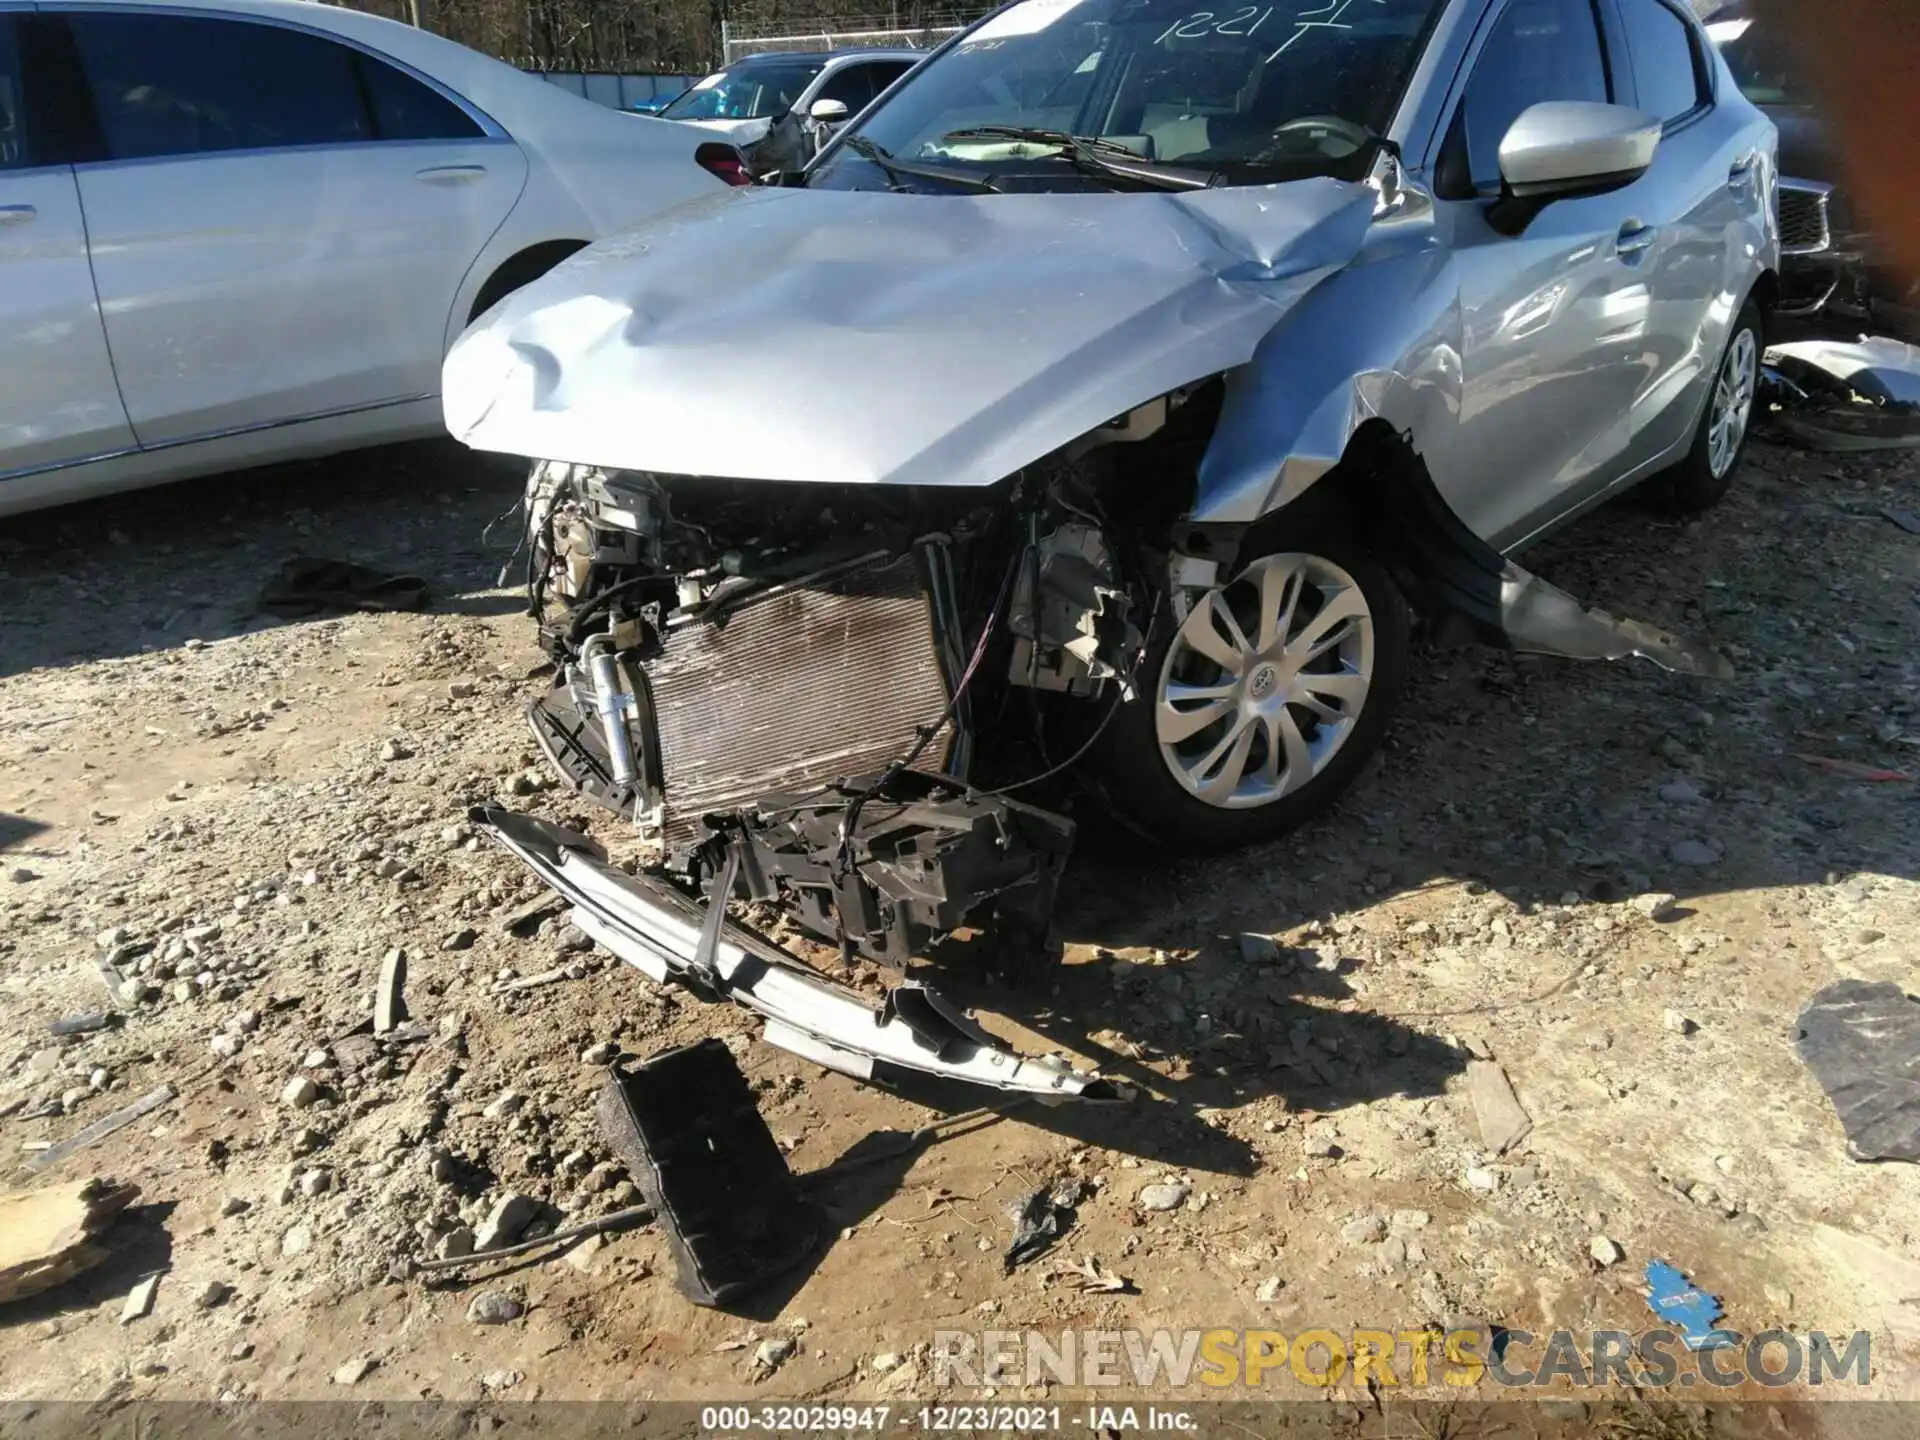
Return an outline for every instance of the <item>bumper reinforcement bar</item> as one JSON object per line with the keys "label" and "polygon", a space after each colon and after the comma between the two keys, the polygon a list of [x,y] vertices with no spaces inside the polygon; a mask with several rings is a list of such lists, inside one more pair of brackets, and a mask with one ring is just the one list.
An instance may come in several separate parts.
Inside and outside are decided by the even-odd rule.
{"label": "bumper reinforcement bar", "polygon": [[901,982],[880,1004],[833,982],[749,929],[731,921],[702,944],[711,911],[666,880],[646,874],[630,875],[610,864],[605,851],[586,836],[534,817],[495,807],[477,807],[469,813],[475,827],[517,858],[570,905],[575,926],[660,984],[680,984],[707,999],[731,1001],[765,1019],[764,1040],[830,1069],[864,1080],[884,1082],[892,1073],[912,1072],[1047,1100],[1116,1101],[1127,1096],[1110,1080],[1073,1070],[1055,1059],[1022,1057],[933,990],[919,982]]}

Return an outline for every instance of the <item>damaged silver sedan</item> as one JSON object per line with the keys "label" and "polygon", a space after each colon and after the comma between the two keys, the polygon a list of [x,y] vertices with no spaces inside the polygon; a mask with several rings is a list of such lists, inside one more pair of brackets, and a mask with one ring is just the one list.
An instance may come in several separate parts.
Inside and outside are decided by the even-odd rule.
{"label": "damaged silver sedan", "polygon": [[489,812],[495,834],[575,903],[589,930],[637,965],[767,1013],[772,1039],[856,1074],[895,1064],[1043,1094],[1092,1093],[1087,1077],[1007,1055],[931,992],[902,986],[884,1008],[829,1014],[766,942],[725,919],[725,897],[773,904],[821,943],[897,967],[959,929],[981,931],[994,967],[1017,976],[1045,963],[1053,898],[1074,834],[1059,796],[1180,852],[1234,847],[1286,832],[1334,801],[1378,745],[1407,673],[1415,619],[1513,648],[1724,675],[1711,651],[1577,603],[1510,559],[1525,543],[1634,485],[1676,511],[1704,510],[1727,490],[1747,436],[1776,264],[1773,126],[1742,98],[1692,17],[1664,0],[1354,0],[1194,9],[1189,0],[1017,0],[938,51],[795,176],[705,199],[584,252],[493,310],[454,347],[443,386],[449,428],[477,448],[540,457],[529,482],[530,598],[559,679],[530,717],[546,753],[578,789],[636,820],[666,858],[637,878],[612,870],[586,840]]}

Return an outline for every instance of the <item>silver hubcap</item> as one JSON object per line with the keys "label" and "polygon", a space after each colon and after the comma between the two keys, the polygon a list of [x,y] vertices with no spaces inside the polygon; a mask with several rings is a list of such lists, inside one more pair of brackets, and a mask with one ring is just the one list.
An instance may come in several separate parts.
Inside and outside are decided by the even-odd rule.
{"label": "silver hubcap", "polygon": [[1322,771],[1349,736],[1366,702],[1374,664],[1374,622],[1361,589],[1343,569],[1318,555],[1288,553],[1258,559],[1230,584],[1199,599],[1171,643],[1154,702],[1156,735],[1165,764],[1188,792],[1210,805],[1234,809],[1258,807],[1296,791]]}
{"label": "silver hubcap", "polygon": [[1724,477],[1732,464],[1749,425],[1758,380],[1758,346],[1752,330],[1743,328],[1737,332],[1730,345],[1715,387],[1710,421],[1708,458],[1712,475],[1717,480]]}

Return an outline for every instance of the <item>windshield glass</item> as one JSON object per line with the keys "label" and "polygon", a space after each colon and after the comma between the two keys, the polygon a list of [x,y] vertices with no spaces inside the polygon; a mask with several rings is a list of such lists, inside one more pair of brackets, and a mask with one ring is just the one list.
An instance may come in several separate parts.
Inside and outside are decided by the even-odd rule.
{"label": "windshield glass", "polygon": [[1758,105],[1801,105],[1807,103],[1792,67],[1791,47],[1778,43],[1774,33],[1756,25],[1750,17],[1708,23],[1708,34],[1718,47],[1743,95]]}
{"label": "windshield glass", "polygon": [[[888,184],[871,147],[901,162],[932,162],[947,170],[977,167],[1006,189],[1086,182],[1085,167],[1063,165],[1061,148],[1035,139],[965,133],[989,126],[1048,131],[1103,141],[1102,151],[1217,176],[1218,183],[1263,183],[1319,173],[1359,179],[1372,159],[1373,140],[1389,123],[1431,24],[1447,0],[1331,0],[1197,9],[1194,0],[1025,0],[974,29],[962,43],[920,66],[859,128],[870,147],[836,146],[807,183],[864,188]],[[922,189],[917,179],[895,175],[895,182]]]}
{"label": "windshield glass", "polygon": [[665,118],[680,120],[740,120],[776,117],[788,112],[824,66],[821,62],[798,62],[741,66],[709,75],[664,108],[660,113]]}

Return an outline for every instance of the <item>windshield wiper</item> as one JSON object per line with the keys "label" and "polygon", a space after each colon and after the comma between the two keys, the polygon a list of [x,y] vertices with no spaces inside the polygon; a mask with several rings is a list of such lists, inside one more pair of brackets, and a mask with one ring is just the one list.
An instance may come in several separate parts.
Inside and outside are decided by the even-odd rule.
{"label": "windshield wiper", "polygon": [[929,179],[982,191],[997,192],[1000,188],[990,177],[907,162],[896,158],[878,144],[863,136],[850,134],[841,143],[885,171],[891,179],[906,176]]}
{"label": "windshield wiper", "polygon": [[1057,130],[999,125],[979,125],[946,133],[939,142],[974,140],[1004,140],[1058,146],[1062,157],[1084,172],[1123,178],[1168,190],[1209,188],[1216,180],[1216,172],[1149,161],[1121,144],[1096,137],[1076,135]]}

